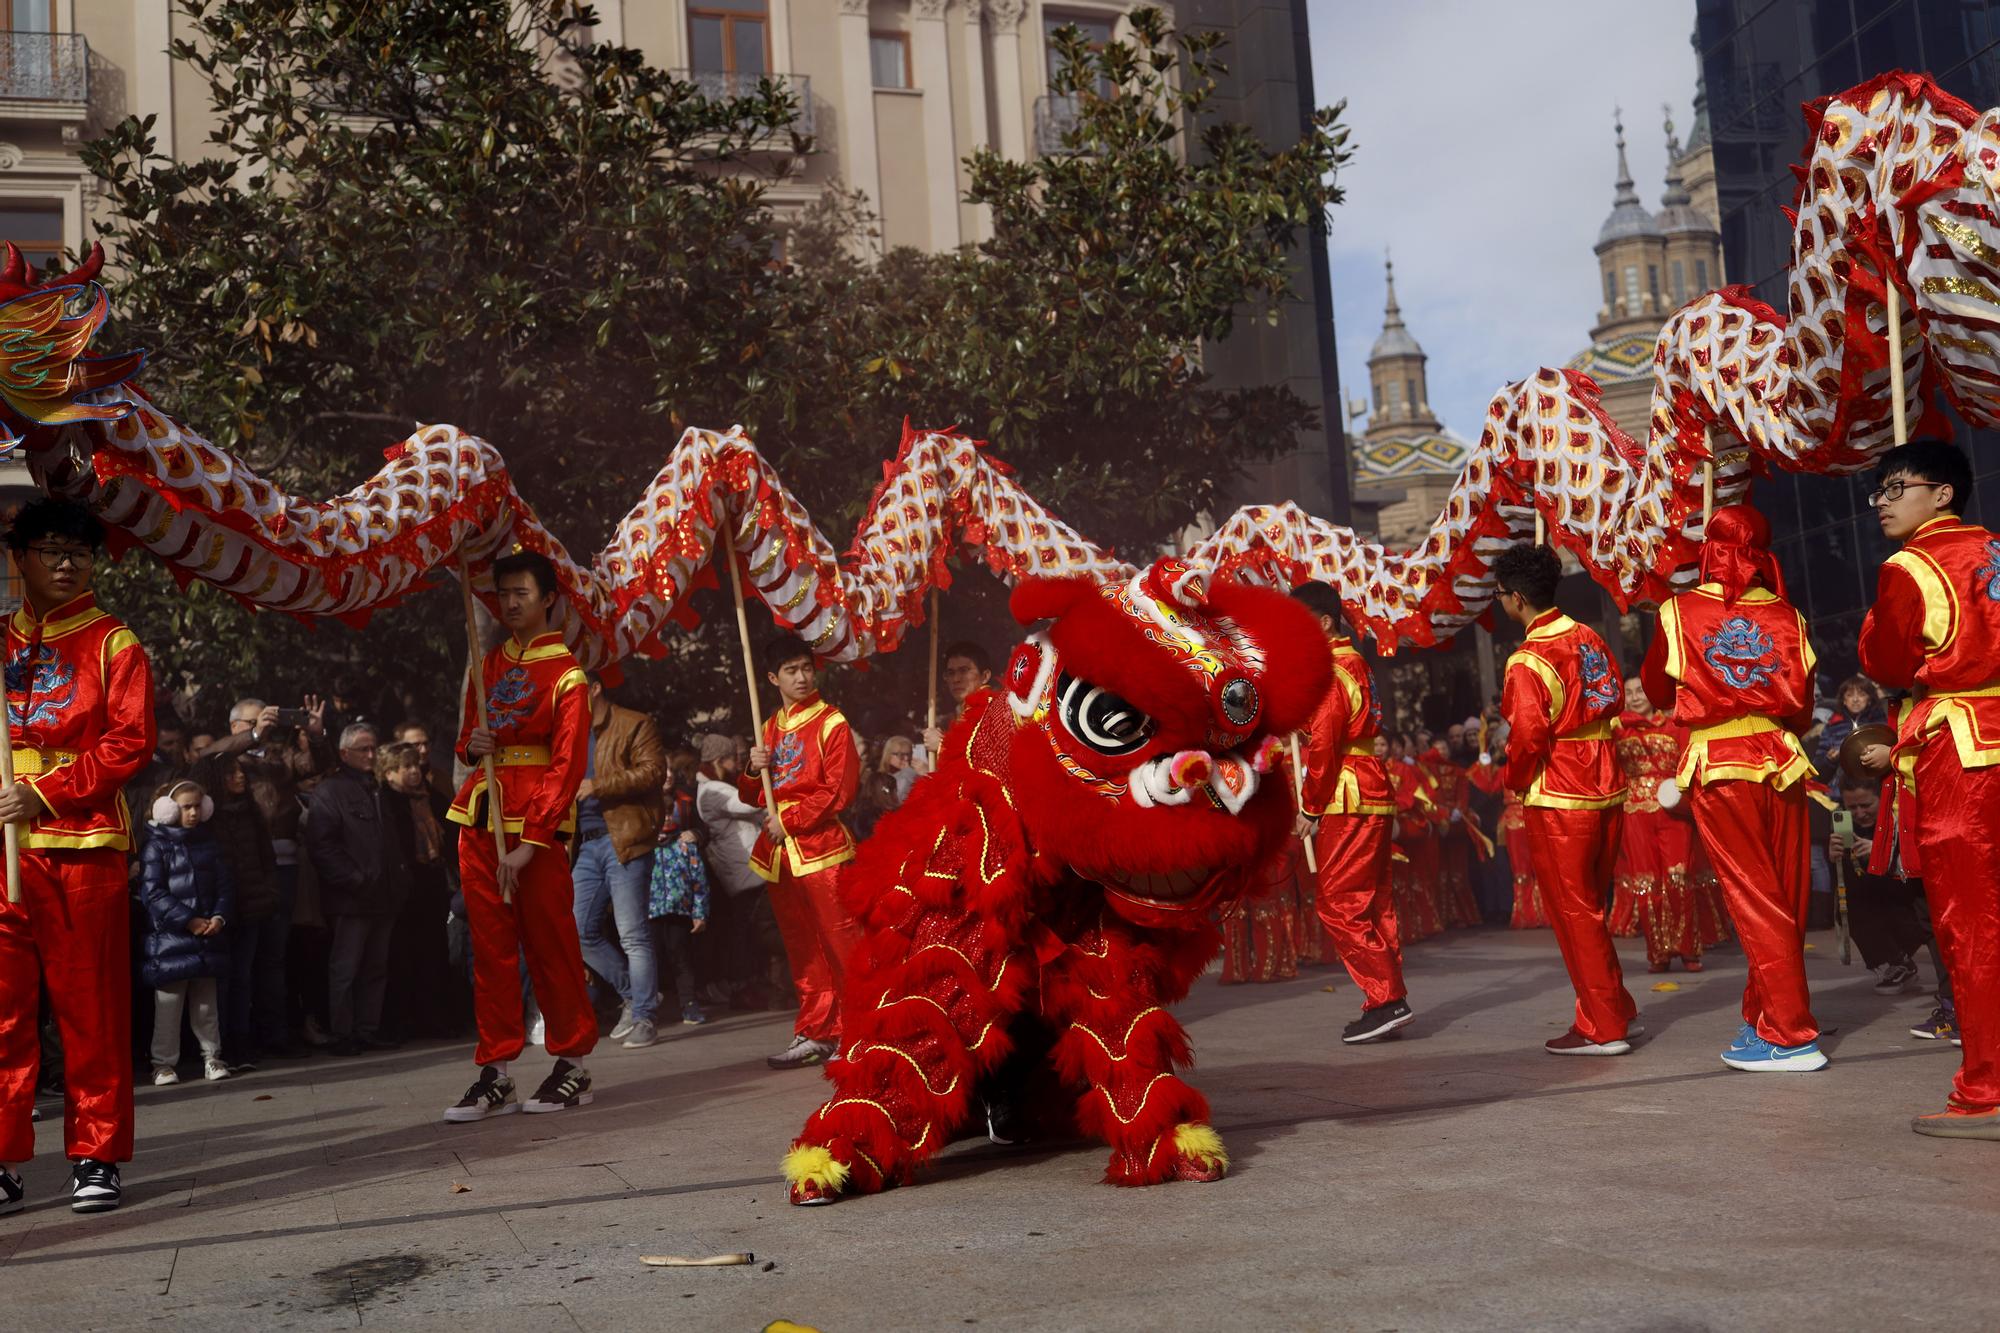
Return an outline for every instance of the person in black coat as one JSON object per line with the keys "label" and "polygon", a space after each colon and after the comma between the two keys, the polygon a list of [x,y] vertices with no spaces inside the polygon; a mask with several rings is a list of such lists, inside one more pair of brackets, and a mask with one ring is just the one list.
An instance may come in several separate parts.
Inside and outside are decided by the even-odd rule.
{"label": "person in black coat", "polygon": [[177,1083],[183,1008],[203,1052],[205,1079],[218,1082],[232,1072],[221,1058],[221,1036],[217,1004],[217,979],[227,974],[230,956],[226,927],[234,908],[234,888],[220,848],[205,823],[213,815],[214,803],[197,782],[183,780],[160,788],[152,805],[152,830],[141,851],[141,898],[150,923],[142,948],[141,977],[156,992],[151,1053],[154,1085]]}
{"label": "person in black coat", "polygon": [[339,750],[340,766],[314,788],[304,820],[304,845],[319,880],[322,911],[330,927],[328,978],[331,1054],[352,1055],[364,1049],[390,1049],[395,1043],[382,1040],[380,1030],[394,927],[407,889],[409,870],[405,841],[388,822],[394,815],[384,803],[403,799],[382,791],[372,775],[378,735],[369,724],[353,723],[342,730]]}
{"label": "person in black coat", "polygon": [[277,929],[289,929],[289,921],[278,922],[279,885],[270,829],[236,753],[209,753],[195,764],[194,777],[215,801],[215,815],[208,823],[228,868],[235,895],[235,910],[229,931],[231,963],[221,994],[224,1057],[234,1070],[253,1068],[259,1055],[253,1038],[256,977],[261,959]]}

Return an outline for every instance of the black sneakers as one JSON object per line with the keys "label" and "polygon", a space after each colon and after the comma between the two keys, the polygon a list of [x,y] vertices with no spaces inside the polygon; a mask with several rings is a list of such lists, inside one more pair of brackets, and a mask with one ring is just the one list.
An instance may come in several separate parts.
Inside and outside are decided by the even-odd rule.
{"label": "black sneakers", "polygon": [[491,1065],[482,1067],[480,1078],[469,1088],[463,1098],[444,1112],[444,1121],[456,1123],[477,1122],[490,1116],[511,1113],[521,1109],[512,1079]]}
{"label": "black sneakers", "polygon": [[551,1073],[521,1108],[529,1113],[552,1113],[592,1103],[591,1079],[587,1071],[564,1059],[558,1059]]}
{"label": "black sneakers", "polygon": [[73,1167],[70,1195],[72,1211],[79,1214],[103,1212],[116,1209],[122,1201],[122,1187],[119,1170],[116,1164],[86,1157],[77,1161]]}
{"label": "black sneakers", "polygon": [[7,1215],[21,1211],[24,1206],[25,1186],[20,1176],[8,1169],[0,1168],[0,1215]]}
{"label": "black sneakers", "polygon": [[1344,1044],[1360,1044],[1379,1040],[1412,1021],[1414,1014],[1405,999],[1398,999],[1376,1007],[1364,1009],[1360,1017],[1346,1026],[1341,1039]]}
{"label": "black sneakers", "polygon": [[1020,1146],[1032,1142],[1033,1128],[1018,1102],[1010,1096],[997,1096],[986,1099],[984,1106],[989,1141],[998,1146]]}

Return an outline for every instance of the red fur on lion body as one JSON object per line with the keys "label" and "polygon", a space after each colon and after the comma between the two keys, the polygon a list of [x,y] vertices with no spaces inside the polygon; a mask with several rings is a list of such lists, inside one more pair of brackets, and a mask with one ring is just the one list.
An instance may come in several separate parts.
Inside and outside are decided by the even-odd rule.
{"label": "red fur on lion body", "polygon": [[[1259,706],[1253,725],[1231,728],[1199,672],[1096,586],[1084,581],[1028,581],[1014,594],[1013,611],[1025,622],[1054,617],[1045,635],[1065,674],[1115,693],[1153,719],[1154,732],[1130,755],[1106,756],[1067,734],[1048,697],[1029,698],[1041,646],[1023,645],[1030,669],[1009,672],[1009,691],[980,701],[957,725],[971,730],[962,752],[915,785],[905,805],[885,818],[842,875],[842,896],[865,930],[844,997],[843,1059],[826,1069],[837,1091],[809,1120],[794,1148],[823,1148],[847,1171],[843,1184],[818,1193],[868,1192],[907,1180],[966,1123],[976,1109],[975,1085],[1012,1051],[1011,1021],[1025,1011],[1057,1031],[1050,1062],[1079,1127],[1113,1146],[1105,1179],[1123,1186],[1215,1177],[1220,1165],[1186,1157],[1176,1130],[1207,1124],[1207,1101],[1174,1073],[1192,1061],[1186,1033],[1170,1012],[1219,947],[1209,907],[1250,890],[1258,864],[1279,851],[1296,811],[1288,784],[1271,774],[1235,815],[1204,798],[1144,808],[1125,794],[1123,780],[1142,764],[1240,735],[1239,755],[1304,725],[1329,684],[1330,664],[1314,618],[1284,594],[1228,583],[1193,594],[1196,623],[1226,616],[1234,647],[1252,644],[1251,658],[1219,653],[1227,670],[1254,674]],[[1121,889],[1129,875],[1215,870],[1188,902],[1143,900]],[[1078,776],[1056,756],[1059,748],[1096,780]]]}

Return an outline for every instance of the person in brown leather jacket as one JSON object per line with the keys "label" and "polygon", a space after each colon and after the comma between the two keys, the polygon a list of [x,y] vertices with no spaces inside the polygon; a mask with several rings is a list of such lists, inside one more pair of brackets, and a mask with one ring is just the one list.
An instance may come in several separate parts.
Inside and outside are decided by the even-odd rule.
{"label": "person in brown leather jacket", "polygon": [[[591,713],[590,758],[579,796],[573,879],[575,912],[583,958],[589,968],[617,990],[625,1007],[609,1038],[629,1047],[647,1047],[657,1040],[654,1015],[658,1000],[658,971],[648,913],[648,892],[655,836],[663,816],[661,793],[666,774],[665,748],[650,716],[613,704],[598,676],[588,678]],[[615,943],[603,930],[607,898],[617,934]]]}

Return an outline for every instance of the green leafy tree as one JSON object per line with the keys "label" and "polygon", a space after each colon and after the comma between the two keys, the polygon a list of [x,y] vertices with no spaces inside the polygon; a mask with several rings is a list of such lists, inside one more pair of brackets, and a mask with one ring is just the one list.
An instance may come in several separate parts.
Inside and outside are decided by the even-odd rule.
{"label": "green leafy tree", "polygon": [[[220,122],[209,157],[178,164],[159,155],[146,122],[126,121],[87,150],[113,205],[102,235],[117,267],[114,341],[153,349],[144,380],[165,406],[290,489],[317,496],[355,484],[416,422],[449,421],[499,444],[522,490],[579,554],[591,552],[688,424],[744,423],[838,544],[867,498],[906,417],[988,438],[1033,490],[1094,537],[1139,556],[1205,511],[1242,464],[1285,447],[1313,416],[1285,387],[1218,388],[1203,374],[1200,349],[1244,318],[1272,317],[1292,278],[1293,250],[1321,225],[1346,148],[1335,110],[1319,112],[1304,140],[1274,150],[1208,113],[1220,53],[1214,34],[1174,34],[1156,10],[1134,11],[1130,36],[1093,51],[1068,31],[1057,89],[1076,109],[1065,151],[1022,164],[977,154],[968,198],[991,214],[992,240],[951,254],[875,253],[873,219],[836,191],[783,235],[787,263],[770,262],[780,237],[754,164],[812,147],[791,134],[798,108],[776,84],[743,99],[712,101],[629,50],[588,41],[589,9],[561,0],[178,0],[195,35],[172,54],[206,84]],[[144,561],[126,563],[120,604],[162,656],[224,695],[254,683],[277,695],[323,684],[330,669],[374,679],[435,716],[450,706],[462,650],[443,594],[422,595],[358,635],[248,617],[199,584],[183,599]],[[673,662],[639,669],[649,696],[699,714],[741,699],[727,619],[705,593],[703,628],[679,640]],[[922,695],[920,652],[844,689],[879,724]],[[991,580],[969,578],[947,612],[951,632],[1007,637]]]}

